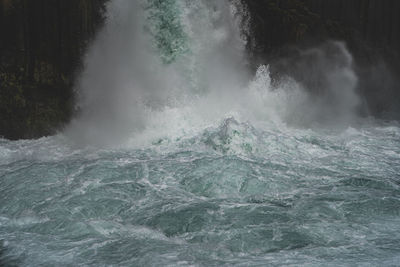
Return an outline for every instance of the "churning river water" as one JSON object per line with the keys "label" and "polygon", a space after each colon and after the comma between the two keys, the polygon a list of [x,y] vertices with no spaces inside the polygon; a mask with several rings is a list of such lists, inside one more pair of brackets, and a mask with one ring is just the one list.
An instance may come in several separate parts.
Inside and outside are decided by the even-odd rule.
{"label": "churning river water", "polygon": [[325,93],[315,96],[288,78],[272,86],[267,66],[261,66],[253,77],[240,63],[245,61],[242,31],[246,24],[245,9],[236,1],[131,1],[115,0],[108,5],[108,23],[86,56],[86,68],[79,82],[81,116],[72,122],[63,133],[42,139],[16,141],[0,140],[0,265],[9,266],[362,266],[398,266],[400,262],[400,127],[397,123],[358,118],[353,109],[359,103],[355,89],[357,78],[352,69],[351,57],[343,44],[334,43],[336,54],[332,59],[321,49],[316,49],[323,65],[334,64],[324,73]]}

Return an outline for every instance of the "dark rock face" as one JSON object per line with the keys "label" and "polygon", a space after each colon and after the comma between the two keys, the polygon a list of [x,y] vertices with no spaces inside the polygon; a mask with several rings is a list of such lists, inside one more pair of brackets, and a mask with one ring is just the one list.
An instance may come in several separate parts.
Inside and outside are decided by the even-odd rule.
{"label": "dark rock face", "polygon": [[304,0],[304,1],[312,11],[318,13],[324,20],[328,19],[338,21],[344,25],[356,29],[363,39],[377,47],[388,47],[396,50],[400,50],[400,2],[396,0],[350,0],[327,0],[323,1],[317,0]]}
{"label": "dark rock face", "polygon": [[[76,74],[81,66],[81,59],[87,44],[92,38],[103,21],[104,3],[108,0],[0,0],[0,136],[12,139],[40,137],[51,134],[68,122],[72,116],[74,100],[73,83]],[[261,60],[271,64],[272,74],[285,74],[286,66],[294,66],[301,50],[323,43],[327,40],[344,40],[355,58],[355,68],[360,78],[358,92],[363,96],[369,113],[380,117],[388,113],[395,114],[392,118],[399,118],[400,110],[400,0],[241,0],[247,5],[250,14],[251,28],[249,39],[249,49],[256,66]],[[314,76],[302,72],[297,78],[302,82],[311,83],[305,78]]]}
{"label": "dark rock face", "polygon": [[375,49],[400,52],[400,2],[396,0],[324,0],[262,0],[256,1],[242,0],[248,7],[251,19],[253,39],[251,43],[252,47],[267,54],[275,53],[271,49],[291,44],[299,44],[321,41],[331,38],[342,39],[348,42],[350,46],[354,46],[357,41],[365,42],[367,46]]}
{"label": "dark rock face", "polygon": [[101,23],[105,0],[0,0],[0,69],[0,135],[9,139],[34,138],[53,133],[71,118],[73,104],[73,92],[72,87],[75,74],[81,63],[80,59],[88,42],[92,37]]}
{"label": "dark rock face", "polygon": [[[313,46],[325,46],[326,40],[337,40],[344,41],[354,57],[354,67],[359,78],[358,91],[365,102],[363,114],[393,119],[400,119],[400,56],[400,1],[394,0],[260,0],[243,0],[249,9],[251,30],[249,38],[249,50],[256,65],[260,60],[271,64],[271,70],[274,76],[296,73],[300,70],[286,68],[281,66],[297,66],[296,59],[300,58],[301,52]],[[310,83],[306,80],[297,79],[299,82]],[[313,77],[315,73],[309,72],[308,76]],[[301,69],[302,77],[307,76]]]}

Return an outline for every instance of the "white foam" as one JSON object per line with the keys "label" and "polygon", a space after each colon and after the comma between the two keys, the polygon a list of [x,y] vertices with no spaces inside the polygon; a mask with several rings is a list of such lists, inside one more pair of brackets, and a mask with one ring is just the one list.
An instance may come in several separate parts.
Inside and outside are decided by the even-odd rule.
{"label": "white foam", "polygon": [[[154,7],[149,1],[116,0],[109,3],[107,24],[92,46],[86,58],[86,67],[80,78],[77,89],[80,93],[80,102],[81,114],[67,129],[65,133],[79,144],[148,146],[160,139],[172,140],[195,134],[207,127],[216,126],[224,119],[233,117],[241,122],[250,122],[254,124],[282,124],[289,123],[302,126],[309,126],[315,121],[319,122],[332,118],[333,122],[349,123],[358,100],[354,92],[357,79],[352,68],[352,58],[342,43],[334,43],[336,56],[331,64],[325,50],[318,48],[303,52],[318,56],[317,64],[326,69],[327,93],[317,97],[313,96],[292,79],[286,78],[273,86],[268,66],[261,65],[254,76],[250,75],[245,51],[246,39],[243,30],[247,33],[249,25],[245,8],[239,1],[180,0],[155,13],[169,18],[172,24],[163,25],[157,18],[148,19]],[[175,60],[167,64],[162,62],[162,43],[157,43],[157,31],[162,31],[163,39],[180,30],[180,25],[184,32],[178,34],[179,42],[188,46],[190,50],[173,51]],[[173,35],[170,42],[178,42]]]}

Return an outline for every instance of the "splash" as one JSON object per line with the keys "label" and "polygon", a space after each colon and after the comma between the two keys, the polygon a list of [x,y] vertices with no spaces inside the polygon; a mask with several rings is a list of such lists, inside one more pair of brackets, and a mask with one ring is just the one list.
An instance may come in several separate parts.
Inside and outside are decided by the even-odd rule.
{"label": "splash", "polygon": [[[277,80],[270,75],[274,66],[262,65],[252,74],[246,66],[246,14],[239,1],[193,0],[138,1],[114,0],[108,5],[108,22],[87,55],[85,69],[78,86],[81,114],[70,126],[66,134],[34,140],[11,141],[0,139],[0,266],[196,266],[247,265],[301,266],[358,265],[395,266],[399,262],[400,224],[400,129],[399,125],[371,123],[337,132],[325,127],[352,124],[358,100],[355,90],[357,78],[353,70],[351,56],[342,43],[332,42],[304,51],[282,63],[287,75]],[[84,146],[71,145],[71,139]]]}
{"label": "splash", "polygon": [[307,63],[312,79],[324,81],[316,93],[308,90],[307,85],[293,78],[284,78],[272,84],[268,65],[261,65],[253,76],[249,68],[245,49],[248,24],[248,15],[241,1],[181,0],[156,1],[152,0],[140,1],[116,0],[109,3],[107,24],[94,43],[86,58],[86,67],[79,81],[78,91],[80,96],[78,106],[81,113],[66,131],[69,136],[83,144],[109,145],[122,144],[149,144],[161,138],[176,139],[193,134],[208,127],[217,125],[227,118],[233,117],[240,122],[249,122],[253,124],[288,124],[308,127],[316,122],[350,123],[358,100],[355,91],[357,78],[352,69],[352,58],[342,43],[333,43],[329,48],[323,47],[304,52],[299,64]]}

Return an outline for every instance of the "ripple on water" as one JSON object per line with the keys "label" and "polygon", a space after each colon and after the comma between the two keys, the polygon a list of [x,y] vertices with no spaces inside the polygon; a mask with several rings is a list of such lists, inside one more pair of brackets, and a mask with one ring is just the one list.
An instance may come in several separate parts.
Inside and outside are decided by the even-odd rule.
{"label": "ripple on water", "polygon": [[279,266],[292,265],[326,266],[335,265],[396,265],[399,259],[400,228],[399,129],[374,127],[333,134],[322,131],[283,129],[262,131],[230,119],[219,127],[209,128],[196,136],[165,144],[154,144],[145,149],[129,149],[97,150],[93,148],[76,150],[59,137],[19,142],[2,141],[0,151],[0,263],[22,266],[53,265],[130,265],[262,265],[266,263]]}

